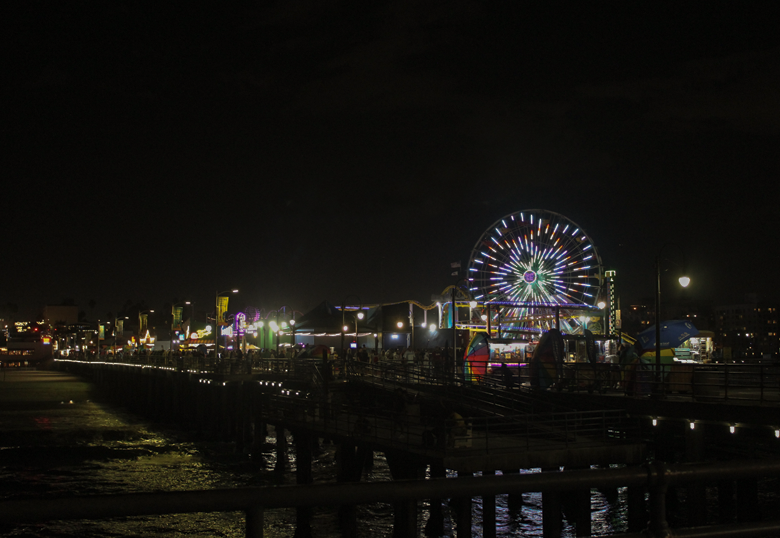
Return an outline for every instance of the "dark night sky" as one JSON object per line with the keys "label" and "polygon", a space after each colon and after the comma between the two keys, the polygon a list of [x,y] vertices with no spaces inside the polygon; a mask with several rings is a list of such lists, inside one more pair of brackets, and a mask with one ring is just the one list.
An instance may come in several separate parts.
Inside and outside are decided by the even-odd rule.
{"label": "dark night sky", "polygon": [[0,304],[17,303],[23,312],[70,297],[83,306],[94,298],[96,316],[117,309],[128,299],[159,307],[177,297],[211,305],[215,290],[242,289],[232,306],[291,307],[305,312],[325,298],[336,304],[351,293],[368,302],[415,299],[426,302],[451,282],[449,262],[468,259],[477,238],[495,220],[521,209],[544,208],[566,215],[591,235],[607,268],[618,270],[618,291],[625,302],[653,294],[653,258],[668,240],[684,245],[692,280],[691,297],[731,302],[747,291],[778,299],[778,180],[780,168],[780,2],[512,2],[391,0],[368,2],[245,2],[240,9],[204,10],[189,2],[21,3],[3,17],[3,253]]}

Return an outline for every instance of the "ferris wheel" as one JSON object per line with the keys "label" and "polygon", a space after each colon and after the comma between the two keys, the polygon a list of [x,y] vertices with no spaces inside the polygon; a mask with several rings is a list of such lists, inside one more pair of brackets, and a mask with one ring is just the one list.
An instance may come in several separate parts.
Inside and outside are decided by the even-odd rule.
{"label": "ferris wheel", "polygon": [[[551,307],[559,309],[580,310],[595,306],[600,297],[603,272],[602,262],[593,242],[582,228],[564,216],[545,209],[533,209],[516,212],[498,220],[482,234],[471,252],[467,276],[470,292],[476,301],[492,306],[494,311],[508,323],[523,327],[536,327],[540,330],[551,328]],[[576,321],[563,321],[562,330],[570,331],[580,324]],[[570,313],[563,320],[574,320],[574,315]]]}

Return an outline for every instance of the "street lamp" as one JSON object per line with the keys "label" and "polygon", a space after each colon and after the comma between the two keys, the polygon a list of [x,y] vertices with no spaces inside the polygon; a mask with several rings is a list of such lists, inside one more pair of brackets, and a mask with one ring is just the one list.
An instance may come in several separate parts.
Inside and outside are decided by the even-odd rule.
{"label": "street lamp", "polygon": [[[656,290],[655,313],[655,388],[656,392],[660,392],[661,382],[661,313],[661,271],[660,267],[661,255],[666,246],[675,243],[668,243],[661,248],[656,257],[655,263],[656,267]],[[684,275],[679,277],[678,282],[684,288],[690,284],[690,278],[685,275],[685,258],[684,251],[680,248],[683,258],[682,273]]]}
{"label": "street lamp", "polygon": [[[215,308],[215,358],[218,358],[218,341],[219,333],[221,330],[221,326],[222,320],[218,319],[219,317],[219,297],[227,293],[238,293],[239,289],[227,289],[229,290],[219,291],[216,293]],[[225,350],[227,350],[227,335],[225,335]]]}
{"label": "street lamp", "polygon": [[609,334],[609,329],[607,326],[607,317],[605,309],[606,307],[606,302],[602,300],[595,305],[601,310],[602,317],[601,315],[602,333],[605,336]]}
{"label": "street lamp", "polygon": [[[456,303],[456,291],[460,289],[459,285],[463,282],[466,283],[466,290],[468,286],[468,280],[464,278],[460,278],[451,288],[451,307],[452,329],[453,333],[452,337],[453,349],[453,358],[457,357],[457,333],[456,320],[457,316]],[[461,290],[461,292],[468,298],[469,294],[467,291]],[[499,339],[500,337],[500,324],[499,326]],[[470,299],[470,305],[472,300]],[[470,319],[470,313],[469,315],[469,321]]]}
{"label": "street lamp", "polygon": [[[345,334],[348,329],[345,323],[345,317],[346,301],[353,297],[358,299],[359,307],[360,319],[362,319],[362,301],[357,295],[351,294],[346,297],[342,302],[341,308],[342,314],[342,324],[341,345],[342,353],[345,358],[346,355],[346,351],[344,346]],[[357,317],[355,320],[355,325],[356,343],[357,341]]]}
{"label": "street lamp", "polygon": [[[275,340],[276,341],[276,351],[278,355],[279,344],[278,339],[278,334],[280,330],[278,323],[278,311],[274,311],[275,316],[274,320],[269,322],[269,348],[271,343]],[[277,337],[274,339],[271,335],[275,335]]]}

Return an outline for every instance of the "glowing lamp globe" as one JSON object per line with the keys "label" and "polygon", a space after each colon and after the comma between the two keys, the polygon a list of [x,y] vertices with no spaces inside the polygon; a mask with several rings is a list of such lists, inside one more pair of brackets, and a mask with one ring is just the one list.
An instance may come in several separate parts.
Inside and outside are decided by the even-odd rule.
{"label": "glowing lamp globe", "polygon": [[682,287],[687,287],[690,283],[690,278],[686,276],[683,276],[679,278],[679,282]]}

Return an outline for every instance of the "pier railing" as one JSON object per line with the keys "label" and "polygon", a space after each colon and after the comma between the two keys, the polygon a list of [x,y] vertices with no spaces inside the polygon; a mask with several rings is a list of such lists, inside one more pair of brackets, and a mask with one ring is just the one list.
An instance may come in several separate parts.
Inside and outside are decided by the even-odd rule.
{"label": "pier railing", "polygon": [[[627,365],[603,363],[593,365],[585,361],[563,364],[562,372],[548,389],[576,392],[619,394],[638,397],[660,393],[690,400],[780,404],[780,363],[678,363],[661,365],[660,382],[656,380],[654,363],[637,362]],[[126,354],[121,356],[93,357],[74,360],[81,362],[108,363],[213,374],[251,374],[276,375],[292,379],[310,380],[316,367],[322,376],[323,360],[308,358],[266,358],[254,356],[250,358],[216,360],[212,357],[192,355],[179,357],[153,353],[145,355]],[[505,383],[498,372],[489,373],[478,380],[465,378],[462,372],[426,363],[403,363],[392,361],[365,363],[340,359],[328,361],[328,375],[333,379],[343,379],[367,376],[388,384],[418,384],[447,387],[467,385],[505,388]],[[529,393],[537,390],[528,365],[514,370],[514,384],[518,391]]]}
{"label": "pier railing", "polygon": [[269,397],[264,416],[269,421],[282,421],[289,427],[301,426],[326,436],[347,437],[372,444],[440,457],[472,453],[486,454],[504,451],[513,452],[518,450],[537,451],[578,448],[599,445],[607,440],[614,441],[633,439],[636,435],[636,424],[626,418],[625,413],[619,410],[599,411],[582,411],[494,416],[467,416],[453,415],[433,417],[421,414],[419,404],[405,403],[400,411],[385,407],[368,407],[333,401],[328,403],[293,391],[281,391]]}
{"label": "pier railing", "polygon": [[[780,460],[751,460],[713,463],[669,465],[659,462],[645,466],[520,474],[364,483],[347,483],[170,492],[103,495],[38,499],[8,500],[0,502],[0,524],[6,526],[60,520],[92,520],[134,516],[149,516],[180,513],[241,511],[245,514],[246,537],[255,538],[264,536],[264,511],[281,508],[350,505],[382,502],[395,503],[428,499],[469,499],[473,497],[532,492],[555,495],[567,491],[588,491],[592,488],[608,488],[627,487],[647,491],[647,505],[641,502],[640,529],[628,534],[609,534],[613,538],[667,538],[671,536],[689,538],[711,536],[725,538],[751,536],[774,536],[780,533],[780,521],[757,521],[670,529],[666,515],[666,498],[669,487],[693,483],[721,484],[725,481],[780,476]],[[560,526],[560,512],[544,518],[545,522]],[[472,530],[470,526],[461,530],[459,521],[456,527],[457,536],[471,536]],[[629,506],[629,520],[638,518]]]}
{"label": "pier railing", "polygon": [[[753,403],[780,403],[780,364],[750,363],[729,363],[709,364],[687,363],[662,364],[658,382],[654,363],[637,363],[625,366],[608,364],[568,363],[563,367],[563,375],[554,388],[558,390],[609,393],[619,393],[639,397],[659,393],[685,399],[704,401],[725,401]],[[527,379],[528,368],[521,370]]]}

